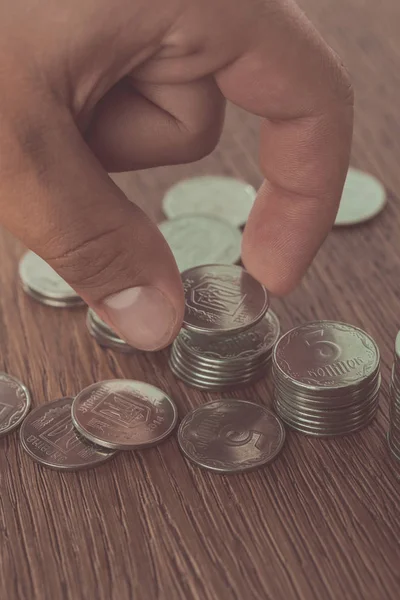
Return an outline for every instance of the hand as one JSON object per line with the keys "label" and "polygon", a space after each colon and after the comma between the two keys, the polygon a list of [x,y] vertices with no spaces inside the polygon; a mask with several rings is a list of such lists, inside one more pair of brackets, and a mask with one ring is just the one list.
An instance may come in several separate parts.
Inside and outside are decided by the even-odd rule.
{"label": "hand", "polygon": [[342,66],[291,0],[73,0],[63,3],[41,0],[27,4],[25,0],[4,0],[0,7],[0,192],[2,224],[45,260],[126,340],[140,349],[155,350],[168,345],[180,329],[184,305],[181,281],[173,256],[155,224],[137,207],[129,202],[106,173],[198,160],[216,146],[222,128],[225,98],[262,118],[260,161],[265,178],[244,233],[242,257],[248,270],[275,294],[285,294],[298,283],[333,224],[348,165],[352,131],[353,92]]}

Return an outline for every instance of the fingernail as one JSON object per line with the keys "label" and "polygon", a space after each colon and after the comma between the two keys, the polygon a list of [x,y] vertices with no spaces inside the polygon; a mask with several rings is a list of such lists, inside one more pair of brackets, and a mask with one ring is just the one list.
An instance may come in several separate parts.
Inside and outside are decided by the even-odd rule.
{"label": "fingernail", "polygon": [[177,314],[172,304],[160,290],[154,287],[134,287],[122,291],[107,298],[103,301],[103,308],[117,334],[132,346],[141,350],[152,351],[160,349],[167,345],[170,340],[172,332],[176,324]]}

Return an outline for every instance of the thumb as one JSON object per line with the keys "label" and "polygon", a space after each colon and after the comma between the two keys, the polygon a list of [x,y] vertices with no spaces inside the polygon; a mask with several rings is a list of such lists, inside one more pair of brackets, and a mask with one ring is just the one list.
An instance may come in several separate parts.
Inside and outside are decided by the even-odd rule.
{"label": "thumb", "polygon": [[128,201],[107,175],[85,144],[69,114],[58,108],[46,122],[36,115],[21,129],[19,125],[22,121],[17,119],[7,121],[7,133],[2,138],[0,173],[2,188],[0,199],[3,224],[27,246],[48,262],[107,323],[128,343],[141,350],[158,350],[169,344],[179,331],[183,316],[184,302],[181,278],[171,251],[156,225],[137,207]]}

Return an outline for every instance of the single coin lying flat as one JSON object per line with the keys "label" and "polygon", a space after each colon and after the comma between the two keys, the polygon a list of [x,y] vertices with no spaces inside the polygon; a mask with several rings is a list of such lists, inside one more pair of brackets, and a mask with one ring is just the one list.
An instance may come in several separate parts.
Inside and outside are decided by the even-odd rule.
{"label": "single coin lying flat", "polygon": [[180,272],[204,264],[229,264],[238,262],[241,254],[241,244],[242,236],[239,230],[228,222],[208,215],[187,215],[164,221],[159,226],[160,230],[170,247],[174,256]]}
{"label": "single coin lying flat", "polygon": [[183,215],[198,214],[206,214],[223,219],[238,227],[246,223],[257,193],[253,186],[243,181],[234,178],[223,176],[200,176],[181,181],[170,188],[165,195],[163,202],[163,212],[170,219]]}
{"label": "single coin lying flat", "polygon": [[106,448],[124,450],[139,449],[157,445],[172,433],[177,421],[177,409],[172,400],[161,390],[149,384],[143,382],[127,380],[110,380],[93,384],[80,392],[75,399],[72,406],[72,420],[79,433],[92,442]]}
{"label": "single coin lying flat", "polygon": [[227,399],[214,401],[206,404],[187,414],[181,423],[178,432],[178,441],[181,449],[185,456],[198,466],[221,473],[235,473],[248,471],[264,465],[270,462],[278,455],[282,448],[285,440],[285,430],[280,420],[274,413],[259,405],[250,402],[239,400]]}
{"label": "single coin lying flat", "polygon": [[339,208],[335,221],[335,226],[347,226],[365,222],[377,216],[385,207],[387,198],[384,186],[378,179],[371,175],[354,168],[349,168],[345,183]]}

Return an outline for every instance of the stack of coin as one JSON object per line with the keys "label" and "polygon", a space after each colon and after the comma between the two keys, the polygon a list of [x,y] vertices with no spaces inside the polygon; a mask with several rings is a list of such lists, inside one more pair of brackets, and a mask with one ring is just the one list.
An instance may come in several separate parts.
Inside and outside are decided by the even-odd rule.
{"label": "stack of coin", "polygon": [[330,436],[348,434],[358,431],[370,422],[376,414],[381,380],[379,351],[373,339],[362,330],[347,324],[329,321],[317,321],[304,324],[289,331],[278,341],[273,353],[273,370],[275,389],[274,399],[276,411],[286,424],[297,430],[310,435],[321,436]]}
{"label": "stack of coin", "polygon": [[87,328],[90,334],[101,347],[110,349],[125,353],[135,352],[135,349],[117,335],[92,309],[88,309],[86,321]]}
{"label": "stack of coin", "polygon": [[389,447],[394,457],[400,460],[400,330],[396,337],[394,361],[392,372],[390,391],[390,424],[388,437]]}
{"label": "stack of coin", "polygon": [[19,265],[19,274],[22,286],[24,290],[27,294],[43,304],[54,307],[69,308],[84,305],[84,302],[71,286],[64,281],[46,262],[30,250],[22,258]]}
{"label": "stack of coin", "polygon": [[271,357],[272,348],[279,336],[279,323],[277,317],[271,312],[267,313],[269,300],[265,288],[240,267],[231,265],[206,265],[185,271],[182,275],[186,303],[183,329],[173,344],[170,357],[170,366],[175,375],[189,385],[201,389],[212,391],[218,391],[250,383],[262,376]]}

